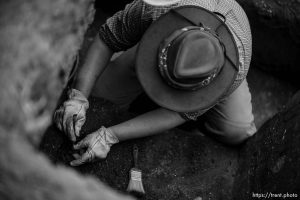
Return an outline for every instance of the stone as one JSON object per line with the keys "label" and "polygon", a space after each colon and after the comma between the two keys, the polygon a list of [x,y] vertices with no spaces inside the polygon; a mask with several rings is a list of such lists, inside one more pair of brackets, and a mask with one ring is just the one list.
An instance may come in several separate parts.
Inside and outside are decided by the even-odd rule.
{"label": "stone", "polygon": [[34,0],[28,1],[13,0],[9,1],[0,1],[0,82],[1,86],[0,95],[0,182],[0,199],[14,200],[19,199],[38,200],[42,199],[59,200],[64,199],[68,200],[75,199],[106,200],[133,199],[127,196],[117,193],[92,177],[84,177],[68,167],[53,164],[41,153],[36,148],[40,142],[46,128],[50,124],[52,115],[62,91],[65,86],[74,61],[75,56],[82,43],[87,28],[94,16],[93,1],[89,0]]}
{"label": "stone", "polygon": [[258,195],[280,195],[287,197],[289,195],[299,198],[300,184],[300,176],[299,172],[300,164],[300,137],[299,133],[300,129],[300,90],[287,105],[285,109],[280,112],[262,126],[255,136],[249,140],[243,148],[240,154],[239,167],[233,189],[233,199],[252,199]]}
{"label": "stone", "polygon": [[80,0],[76,1],[61,0],[51,1],[39,1],[37,0],[26,2],[19,0],[12,1],[1,1],[0,5],[1,9],[0,16],[0,35],[1,39],[0,46],[0,59],[1,71],[0,75],[1,89],[0,93],[1,97],[0,104],[2,112],[0,114],[1,122],[1,126],[8,130],[15,129],[25,129],[19,133],[27,136],[38,144],[44,129],[50,124],[52,113],[56,105],[61,92],[66,83],[75,56],[82,43],[84,34],[89,24],[93,18],[93,13],[92,1],[85,2]]}
{"label": "stone", "polygon": [[291,0],[287,1],[283,0],[236,0],[244,9],[249,19],[252,31],[253,45],[253,54],[252,65],[261,68],[267,72],[285,79],[299,86],[299,80],[298,75],[300,71],[299,62],[298,58],[300,54],[300,2],[296,0]]}
{"label": "stone", "polygon": [[283,109],[283,108],[287,103],[299,89],[288,81],[287,80],[283,80],[270,74],[265,72],[258,68],[252,67],[249,71],[247,78],[249,88],[252,96],[252,100],[254,119],[256,126],[258,129],[268,120],[276,114]]}

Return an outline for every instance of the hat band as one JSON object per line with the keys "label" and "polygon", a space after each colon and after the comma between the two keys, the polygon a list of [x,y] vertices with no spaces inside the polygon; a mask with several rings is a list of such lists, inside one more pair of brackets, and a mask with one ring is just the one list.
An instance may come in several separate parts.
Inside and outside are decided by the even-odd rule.
{"label": "hat band", "polygon": [[[167,62],[168,56],[168,50],[172,44],[172,40],[166,45],[160,49],[158,57],[159,57],[159,61],[158,66],[160,74],[164,80],[165,80],[168,85],[174,88],[183,90],[194,91],[202,88],[210,84],[218,74],[220,70],[220,66],[211,72],[209,76],[207,76],[204,78],[195,83],[183,83],[179,82],[172,77],[169,73]],[[203,27],[186,27],[181,29],[181,32],[187,31],[193,29],[198,29],[202,31],[207,31],[211,33],[210,31]],[[216,35],[213,36],[217,37]],[[179,32],[178,35],[180,34]]]}

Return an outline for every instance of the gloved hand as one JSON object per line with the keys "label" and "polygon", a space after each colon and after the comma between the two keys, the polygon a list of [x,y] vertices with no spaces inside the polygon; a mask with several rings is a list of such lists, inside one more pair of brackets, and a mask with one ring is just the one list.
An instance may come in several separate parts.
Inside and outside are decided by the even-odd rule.
{"label": "gloved hand", "polygon": [[89,105],[88,101],[84,95],[78,90],[74,89],[72,89],[68,91],[68,100],[64,102],[64,103],[54,114],[54,121],[57,126],[61,131],[65,132],[68,137],[74,142],[76,141],[76,137],[79,137],[81,128],[84,123],[85,123],[86,117],[86,110],[88,109]]}
{"label": "gloved hand", "polygon": [[119,142],[118,138],[115,135],[109,128],[105,128],[103,125],[101,128],[94,132],[88,135],[82,140],[75,145],[74,144],[74,149],[78,150],[86,147],[86,151],[81,155],[77,154],[73,154],[76,160],[73,160],[69,165],[76,166],[99,159],[105,159],[107,155],[110,150],[110,147],[114,144]]}

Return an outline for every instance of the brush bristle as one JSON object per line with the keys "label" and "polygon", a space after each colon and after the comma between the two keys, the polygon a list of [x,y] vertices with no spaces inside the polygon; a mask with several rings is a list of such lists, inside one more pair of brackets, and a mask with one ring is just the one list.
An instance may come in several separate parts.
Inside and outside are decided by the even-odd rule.
{"label": "brush bristle", "polygon": [[134,168],[130,170],[130,179],[129,184],[127,188],[127,191],[130,192],[135,192],[145,194],[145,192],[142,181],[142,174],[141,170]]}

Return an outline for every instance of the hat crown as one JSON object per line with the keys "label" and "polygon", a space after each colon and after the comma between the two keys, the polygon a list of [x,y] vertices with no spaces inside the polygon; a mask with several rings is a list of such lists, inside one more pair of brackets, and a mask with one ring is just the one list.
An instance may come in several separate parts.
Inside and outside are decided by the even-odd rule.
{"label": "hat crown", "polygon": [[173,73],[176,78],[199,78],[207,76],[211,73],[217,68],[221,67],[224,62],[222,50],[218,44],[217,39],[209,36],[205,32],[197,30],[193,30],[189,31],[186,31],[176,38],[169,50],[169,54],[176,54],[171,56],[175,59],[174,65],[174,69]]}
{"label": "hat crown", "polygon": [[207,30],[202,27],[197,27],[191,26],[176,31],[164,40],[161,46],[161,51],[167,48],[165,58],[163,55],[163,62],[160,57],[160,63],[164,63],[164,66],[160,66],[160,71],[163,78],[169,85],[178,89],[195,90],[205,86],[210,83],[224,64],[224,53],[218,39]]}

